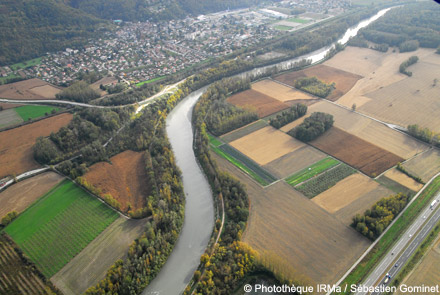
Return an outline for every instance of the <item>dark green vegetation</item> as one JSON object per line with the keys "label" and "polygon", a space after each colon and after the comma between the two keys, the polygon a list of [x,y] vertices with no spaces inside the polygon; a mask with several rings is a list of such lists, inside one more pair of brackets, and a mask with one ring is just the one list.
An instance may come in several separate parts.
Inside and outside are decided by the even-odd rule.
{"label": "dark green vegetation", "polygon": [[409,201],[409,199],[406,195],[399,193],[399,194],[381,199],[373,205],[371,209],[365,211],[364,215],[357,214],[353,219],[352,225],[356,230],[372,240],[374,240],[379,237],[392,221],[403,209]]}
{"label": "dark green vegetation", "polygon": [[308,93],[324,98],[328,96],[335,87],[335,83],[327,84],[319,80],[315,77],[302,77],[298,79],[297,79],[294,84],[295,88],[299,89]]}
{"label": "dark green vegetation", "polygon": [[280,114],[276,115],[276,117],[272,117],[269,121],[270,125],[278,129],[291,122],[303,116],[307,113],[307,106],[303,104],[296,104],[286,111],[284,111]]}
{"label": "dark green vegetation", "polygon": [[[75,48],[86,43],[89,37],[96,36],[105,22],[83,12],[65,5],[59,1],[53,0],[19,0],[15,1],[0,1],[0,35],[0,66],[19,62],[42,56],[47,52],[63,50],[67,47]],[[24,65],[17,65],[21,67]]]}
{"label": "dark green vegetation", "polygon": [[[432,199],[440,189],[440,177],[437,177],[422,191],[418,197],[405,211],[401,216],[388,230],[375,246],[368,254],[348,276],[344,280],[341,284],[343,290],[346,285],[359,284],[379,262],[383,255],[388,252],[388,251],[404,232],[423,209],[430,203]],[[348,292],[343,292],[340,294],[349,294],[349,288],[347,288]]]}
{"label": "dark green vegetation", "polygon": [[436,134],[428,128],[424,128],[416,124],[412,124],[414,125],[409,125],[407,129],[409,134],[414,137],[418,139],[427,143],[432,144],[436,146],[440,146],[440,134]]}
{"label": "dark green vegetation", "polygon": [[309,179],[314,177],[319,174],[339,164],[340,162],[331,157],[327,157],[300,171],[292,175],[285,179],[285,181],[289,184],[293,186],[295,186]]}
{"label": "dark green vegetation", "polygon": [[346,165],[341,163],[341,164],[335,167],[330,169],[314,178],[307,181],[302,184],[294,188],[303,193],[307,198],[312,198],[325,191],[336,184],[341,180],[354,173],[357,171]]}
{"label": "dark green vegetation", "polygon": [[415,175],[414,175],[405,169],[405,167],[400,163],[398,163],[396,167],[398,170],[410,177],[416,181],[422,184],[425,184],[421,178]]}
{"label": "dark green vegetation", "polygon": [[25,121],[29,120],[30,119],[34,119],[49,115],[49,114],[53,114],[59,111],[59,108],[46,106],[40,106],[26,105],[28,106],[23,106],[15,108],[15,110],[20,117]]}
{"label": "dark green vegetation", "polygon": [[440,6],[433,1],[428,1],[424,2],[410,3],[402,7],[395,8],[390,10],[385,17],[381,18],[366,28],[360,31],[360,38],[379,44],[386,44],[390,46],[394,46],[399,47],[401,52],[416,50],[419,46],[427,48],[437,48],[440,44],[440,20],[438,16],[440,12]]}
{"label": "dark green vegetation", "polygon": [[1,221],[1,225],[6,226],[10,224],[18,215],[18,212],[14,211],[8,213],[3,217],[2,217]]}
{"label": "dark green vegetation", "polygon": [[329,114],[320,112],[315,112],[311,114],[311,116],[306,118],[303,123],[302,123],[288,132],[288,134],[302,141],[307,142],[311,141],[315,139],[321,135],[333,126],[333,116]]}
{"label": "dark green vegetation", "polygon": [[94,90],[89,87],[87,83],[83,81],[80,81],[73,84],[62,91],[60,93],[56,94],[56,99],[65,100],[75,101],[76,102],[87,103],[92,100],[97,98],[101,96]]}
{"label": "dark green vegetation", "polygon": [[46,277],[51,277],[66,264],[111,223],[118,218],[118,214],[71,182],[65,181],[43,197],[22,214],[5,229],[6,233],[17,243],[24,252],[38,267]]}
{"label": "dark green vegetation", "polygon": [[277,180],[275,177],[261,167],[256,163],[226,143],[218,147],[212,147],[213,151],[230,162],[249,175],[262,185],[265,186]]}
{"label": "dark green vegetation", "polygon": [[412,76],[412,72],[407,70],[408,67],[418,62],[418,57],[416,56],[411,56],[410,58],[401,64],[399,68],[399,72],[404,74],[410,77]]}

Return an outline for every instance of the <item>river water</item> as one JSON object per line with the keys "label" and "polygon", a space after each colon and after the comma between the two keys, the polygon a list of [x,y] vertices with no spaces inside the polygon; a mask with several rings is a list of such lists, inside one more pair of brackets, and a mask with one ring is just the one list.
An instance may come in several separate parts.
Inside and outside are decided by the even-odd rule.
{"label": "river water", "polygon": [[[168,116],[166,129],[175,157],[177,165],[182,170],[183,181],[186,198],[184,224],[178,240],[169,258],[158,275],[144,291],[142,295],[176,295],[181,294],[191,279],[200,262],[200,258],[207,246],[213,230],[214,222],[214,210],[212,194],[208,183],[201,169],[197,163],[193,149],[193,132],[191,121],[193,108],[197,101],[207,88],[207,86],[190,94],[179,103]],[[239,77],[245,77],[262,73],[266,70],[275,66],[283,71],[292,67],[294,63],[305,59],[310,60],[314,63],[320,62],[335,45],[331,45],[299,57],[273,65],[259,68],[237,75]],[[355,36],[361,28],[365,27],[385,14],[391,7],[380,11],[375,15],[348,29],[341,39],[336,41],[343,45],[347,43],[350,38]]]}

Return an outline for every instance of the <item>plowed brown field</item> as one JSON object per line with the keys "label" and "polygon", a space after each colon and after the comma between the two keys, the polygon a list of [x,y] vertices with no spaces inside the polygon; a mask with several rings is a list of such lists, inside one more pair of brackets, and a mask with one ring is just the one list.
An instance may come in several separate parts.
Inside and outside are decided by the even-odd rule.
{"label": "plowed brown field", "polygon": [[23,211],[57,184],[64,179],[59,174],[52,172],[47,172],[24,180],[11,186],[6,190],[0,193],[0,218],[4,216],[9,212],[14,211],[21,212]]}
{"label": "plowed brown field", "polygon": [[73,115],[66,113],[60,115],[48,118],[37,122],[12,129],[6,131],[0,132],[0,179],[4,176],[14,174],[18,175],[26,171],[39,167],[39,165],[33,158],[33,154],[32,147],[39,136],[48,136],[53,132],[57,132],[62,127],[67,125],[72,120]]}
{"label": "plowed brown field", "polygon": [[327,153],[341,160],[358,169],[369,176],[375,177],[391,167],[402,161],[403,159],[396,155],[382,149],[360,138],[346,132],[336,127],[332,127],[331,129],[312,142],[310,144]]}
{"label": "plowed brown field", "polygon": [[115,156],[109,160],[113,163],[102,162],[94,164],[84,176],[87,182],[97,188],[101,189],[104,194],[109,194],[121,204],[121,211],[128,211],[128,203],[134,211],[145,206],[146,199],[149,195],[149,188],[147,184],[148,177],[146,173],[143,153],[136,152],[128,150]]}
{"label": "plowed brown field", "polygon": [[289,105],[283,103],[271,97],[254,90],[250,89],[239,93],[232,96],[227,99],[228,102],[234,105],[248,109],[253,110],[257,112],[259,117],[262,118],[282,110],[289,108]]}
{"label": "plowed brown field", "polygon": [[0,98],[15,99],[25,99],[29,100],[38,99],[54,99],[56,94],[60,92],[61,90],[44,81],[35,78],[31,79],[3,85],[0,86]]}
{"label": "plowed brown field", "polygon": [[322,65],[318,65],[299,71],[291,72],[275,77],[275,80],[277,80],[288,85],[294,86],[295,80],[302,77],[316,77],[320,80],[326,83],[335,83],[335,88],[330,94],[327,99],[335,101],[349,91],[356,83],[362,76],[354,74],[335,68],[328,66]]}

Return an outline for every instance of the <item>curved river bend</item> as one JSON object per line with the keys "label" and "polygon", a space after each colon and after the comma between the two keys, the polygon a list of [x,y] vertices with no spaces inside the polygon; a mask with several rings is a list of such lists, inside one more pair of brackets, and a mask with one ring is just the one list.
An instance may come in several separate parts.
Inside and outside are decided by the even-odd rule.
{"label": "curved river bend", "polygon": [[[200,262],[200,258],[206,248],[212,234],[214,223],[214,210],[212,194],[208,182],[196,160],[193,148],[193,131],[191,121],[193,107],[208,87],[207,86],[190,94],[179,103],[168,116],[166,129],[176,159],[177,165],[182,170],[183,182],[186,196],[185,215],[183,227],[178,240],[170,256],[158,275],[144,291],[142,295],[176,295],[181,294],[191,279]],[[279,69],[286,70],[292,67],[294,63],[307,58],[314,63],[320,62],[335,45],[331,45],[300,57],[273,65],[259,68],[237,75],[237,77],[246,77],[252,75],[264,73],[266,70],[275,66]],[[361,28],[365,27],[385,14],[391,7],[380,11],[375,15],[353,27],[348,29],[342,38],[338,42],[343,45],[347,43],[350,38],[355,36]]]}

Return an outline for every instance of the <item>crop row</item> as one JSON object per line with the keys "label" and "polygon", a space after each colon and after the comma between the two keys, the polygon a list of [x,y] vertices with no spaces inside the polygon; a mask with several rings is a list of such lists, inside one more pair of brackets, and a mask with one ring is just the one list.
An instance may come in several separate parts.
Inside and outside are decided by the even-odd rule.
{"label": "crop row", "polygon": [[345,164],[341,164],[331,169],[330,169],[314,178],[311,179],[298,186],[294,187],[299,191],[309,198],[312,198],[328,189],[336,184],[336,183],[357,171]]}
{"label": "crop row", "polygon": [[340,162],[330,157],[327,157],[296,173],[287,178],[286,177],[286,182],[293,186],[295,186],[331,168],[339,164]]}

